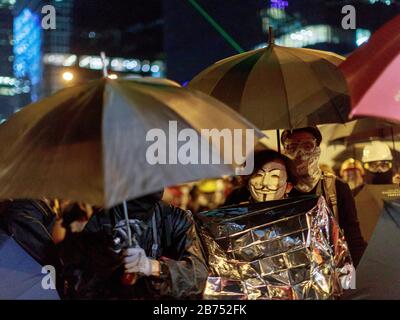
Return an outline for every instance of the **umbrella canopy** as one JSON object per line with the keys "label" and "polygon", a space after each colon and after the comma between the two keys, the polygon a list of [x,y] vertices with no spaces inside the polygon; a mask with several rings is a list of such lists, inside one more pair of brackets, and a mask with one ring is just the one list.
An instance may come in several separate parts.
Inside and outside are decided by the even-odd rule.
{"label": "umbrella canopy", "polygon": [[[135,198],[161,189],[166,186],[199,179],[235,173],[234,164],[209,165],[183,164],[176,159],[179,145],[188,142],[200,154],[200,143],[206,139],[202,133],[202,129],[233,130],[255,129],[256,138],[263,136],[256,128],[232,110],[216,100],[204,94],[186,89],[171,81],[150,79],[134,80],[119,80],[101,79],[63,90],[52,96],[25,108],[0,127],[0,182],[0,198],[56,198],[87,202],[93,205],[110,207],[128,199]],[[225,147],[230,151],[239,149],[249,151],[245,139],[234,139],[232,145],[211,145],[209,153],[221,155]],[[158,155],[162,159],[157,163],[149,162],[149,156]],[[155,141],[166,148],[153,152]],[[188,140],[187,136],[194,132],[199,135]],[[181,135],[183,129],[193,129],[188,133]]]}
{"label": "umbrella canopy", "polygon": [[47,289],[42,288],[42,281],[46,274],[42,274],[42,266],[39,264],[15,242],[12,238],[7,235],[0,229],[0,300],[6,299],[11,300],[19,299],[20,300],[60,300],[57,290]]}
{"label": "umbrella canopy", "polygon": [[368,141],[372,138],[378,138],[382,140],[388,139],[389,140],[397,139],[397,136],[400,135],[400,129],[393,124],[389,122],[382,120],[370,118],[354,120],[343,124],[330,124],[320,125],[319,128],[323,136],[323,140],[326,142],[335,142],[339,140],[345,139],[348,143],[364,141]]}
{"label": "umbrella canopy", "polygon": [[355,202],[358,214],[358,218],[360,223],[360,228],[363,236],[366,241],[369,242],[372,235],[382,212],[383,206],[383,200],[387,201],[396,200],[400,200],[400,187],[396,185],[364,185],[361,191],[357,194],[355,198]]}
{"label": "umbrella canopy", "polygon": [[348,290],[342,299],[366,300],[385,299],[397,300],[400,295],[400,275],[399,271],[400,267],[400,203],[397,199],[392,201],[385,201],[380,219],[369,244],[357,268],[356,283],[356,290]]}
{"label": "umbrella canopy", "polygon": [[352,106],[351,117],[356,116],[369,116],[400,122],[400,35],[399,31],[400,27],[400,14],[392,20],[376,32],[367,43],[351,54],[345,62],[340,67],[346,78],[351,96]]}
{"label": "umbrella canopy", "polygon": [[344,58],[333,53],[309,49],[281,47],[271,43],[268,47],[233,56],[218,62],[203,71],[189,83],[189,87],[197,89],[213,96],[230,106],[263,130],[272,129],[293,128],[324,123],[344,123],[348,116],[350,102],[344,78],[337,66],[344,61]]}

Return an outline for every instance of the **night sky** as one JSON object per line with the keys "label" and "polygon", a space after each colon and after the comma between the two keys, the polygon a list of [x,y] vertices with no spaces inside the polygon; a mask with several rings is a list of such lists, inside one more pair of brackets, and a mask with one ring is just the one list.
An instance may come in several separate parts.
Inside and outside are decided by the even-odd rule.
{"label": "night sky", "polygon": [[[190,4],[188,0],[111,0],[85,0],[75,2],[73,21],[72,51],[78,54],[88,54],[97,55],[104,50],[108,56],[155,60],[160,59],[165,60],[172,55],[168,50],[182,47],[186,58],[193,57],[190,48],[192,43],[195,47],[194,55],[203,47],[212,56],[211,50],[219,54],[218,58],[230,55],[219,47],[226,45],[222,39]],[[315,24],[326,23],[339,28],[343,16],[340,9],[341,5],[352,3],[357,9],[358,18],[357,23],[359,28],[364,28],[374,31],[399,10],[399,5],[393,5],[389,7],[382,3],[372,5],[366,5],[367,1],[305,0],[289,0],[288,13],[295,15],[301,15],[301,20],[307,24]],[[256,43],[261,42],[261,28],[259,12],[251,7],[269,7],[269,0],[196,0],[248,51]],[[242,14],[253,9],[254,15],[251,25],[243,25]],[[338,53],[347,52],[348,48],[337,47]],[[211,57],[207,63],[215,62],[218,57]],[[179,41],[188,33],[187,42]],[[322,45],[318,49],[333,50]],[[180,64],[183,58],[179,57],[176,62]],[[174,66],[174,61],[168,61],[169,65]],[[180,65],[187,73],[186,66]],[[252,36],[242,36],[246,32]],[[216,42],[208,41],[214,38]],[[234,11],[237,6],[239,11]]]}
{"label": "night sky", "polygon": [[[162,34],[163,30],[162,9],[162,0],[141,0],[127,1],[115,0],[111,1],[107,0],[86,0],[84,1],[75,1],[74,16],[74,30],[72,40],[72,45],[75,52],[97,54],[106,45],[107,55],[118,56],[128,56],[155,58],[162,53]],[[87,34],[92,31],[96,33],[96,38],[89,38]]]}

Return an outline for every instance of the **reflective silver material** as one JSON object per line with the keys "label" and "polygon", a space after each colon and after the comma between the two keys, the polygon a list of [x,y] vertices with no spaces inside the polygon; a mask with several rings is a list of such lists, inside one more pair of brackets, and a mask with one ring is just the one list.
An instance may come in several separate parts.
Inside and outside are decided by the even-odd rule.
{"label": "reflective silver material", "polygon": [[204,299],[282,299],[287,300],[310,299],[332,299],[341,295],[343,289],[349,288],[354,270],[348,248],[342,232],[330,211],[323,197],[306,197],[302,199],[278,201],[271,203],[253,204],[237,207],[241,214],[235,214],[235,208],[222,209],[202,214],[201,221],[202,234],[208,256],[210,273],[204,293]]}

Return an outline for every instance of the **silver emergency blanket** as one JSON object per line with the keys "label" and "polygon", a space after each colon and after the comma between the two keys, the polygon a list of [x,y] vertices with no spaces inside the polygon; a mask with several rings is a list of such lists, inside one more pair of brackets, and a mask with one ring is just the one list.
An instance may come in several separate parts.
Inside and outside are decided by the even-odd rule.
{"label": "silver emergency blanket", "polygon": [[333,299],[341,295],[343,290],[350,287],[354,271],[348,247],[342,232],[323,198],[306,196],[292,200],[286,200],[228,207],[199,214],[199,224],[208,259],[210,273],[204,293],[204,299],[276,299],[289,300],[312,299]]}

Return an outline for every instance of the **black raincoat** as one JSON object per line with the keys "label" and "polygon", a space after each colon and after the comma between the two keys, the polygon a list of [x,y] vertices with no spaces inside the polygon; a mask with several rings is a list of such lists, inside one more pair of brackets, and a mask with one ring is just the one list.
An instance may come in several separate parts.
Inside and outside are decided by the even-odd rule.
{"label": "black raincoat", "polygon": [[8,200],[0,203],[0,227],[31,255],[34,259],[42,265],[52,265],[58,268],[59,262],[57,255],[56,247],[52,239],[51,233],[55,220],[55,215],[51,209],[44,201],[27,199],[23,200]]}
{"label": "black raincoat", "polygon": [[152,248],[154,243],[153,222],[153,215],[155,215],[157,241],[158,247],[155,257],[163,262],[164,268],[162,277],[140,277],[134,285],[122,285],[121,280],[124,271],[121,255],[112,250],[111,240],[112,236],[111,229],[113,217],[117,220],[123,220],[121,207],[115,207],[108,212],[102,211],[95,213],[82,233],[73,235],[60,244],[60,253],[65,266],[63,276],[67,285],[65,289],[66,295],[73,299],[185,299],[200,298],[204,289],[208,273],[203,253],[191,213],[163,203],[159,193],[128,202],[128,208],[129,218],[141,220],[144,226],[144,231],[137,239],[140,247],[144,249],[148,257],[152,256]]}

